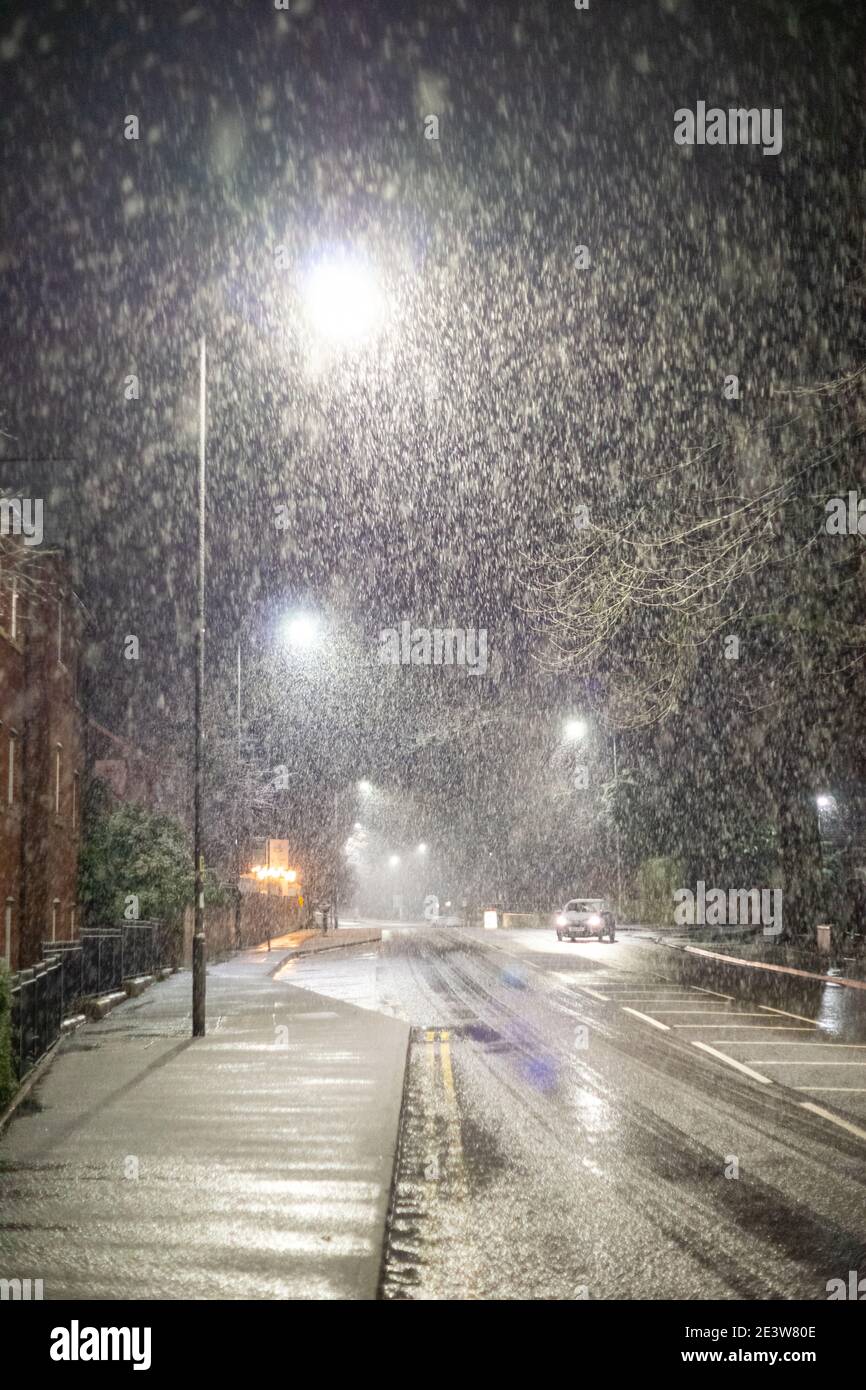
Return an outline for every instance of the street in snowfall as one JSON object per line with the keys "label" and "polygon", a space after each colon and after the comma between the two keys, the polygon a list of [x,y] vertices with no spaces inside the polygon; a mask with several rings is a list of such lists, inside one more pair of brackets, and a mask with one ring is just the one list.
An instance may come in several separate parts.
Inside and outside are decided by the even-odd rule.
{"label": "street in snowfall", "polygon": [[[660,1372],[701,1338],[726,1339],[731,1359],[827,1360],[843,1344],[827,1303],[866,1301],[866,541],[862,33],[860,7],[837,0],[502,0],[235,0],[230,4],[10,0],[0,19],[2,174],[0,389],[0,1303],[52,1305],[42,1362],[120,1360],[164,1372],[171,1304],[188,1344],[216,1356],[221,1302],[538,1300],[646,1304]],[[772,1300],[810,1305],[785,1319],[766,1311]]]}
{"label": "street in snowfall", "polygon": [[412,1031],[398,1168],[383,1282],[385,1298],[802,1299],[825,1297],[831,1270],[863,1267],[866,1109],[866,993],[795,979],[779,985],[661,947],[638,934],[574,951],[538,931],[516,930],[493,940],[488,933],[396,927],[385,930],[380,951],[366,948],[289,962],[279,976],[293,985],[407,1019]]}

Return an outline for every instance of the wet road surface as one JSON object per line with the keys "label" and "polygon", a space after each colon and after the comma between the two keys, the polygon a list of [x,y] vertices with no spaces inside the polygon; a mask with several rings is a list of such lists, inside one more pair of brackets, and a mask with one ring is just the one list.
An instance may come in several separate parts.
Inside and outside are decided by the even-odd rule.
{"label": "wet road surface", "polygon": [[292,983],[407,1019],[413,1027],[396,1196],[383,1287],[385,1298],[826,1299],[827,1280],[866,1270],[866,1001],[858,992],[714,966],[640,940],[570,945],[538,931],[500,933],[417,927],[387,931],[380,950],[332,952],[328,960],[296,961],[283,976]]}

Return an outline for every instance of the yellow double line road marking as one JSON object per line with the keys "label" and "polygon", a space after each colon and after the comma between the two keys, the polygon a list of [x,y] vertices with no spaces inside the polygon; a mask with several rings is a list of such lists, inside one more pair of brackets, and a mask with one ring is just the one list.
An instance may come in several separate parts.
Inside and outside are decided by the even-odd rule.
{"label": "yellow double line road marking", "polygon": [[[450,1048],[450,1029],[426,1029],[425,1034],[426,1043],[431,1044],[428,1054],[428,1060],[431,1072],[434,1079],[436,1075],[436,1060],[438,1055],[441,1067],[441,1072],[445,1088],[451,1098],[456,1102],[456,1098]],[[438,1050],[435,1045],[438,1040],[439,1045]]]}
{"label": "yellow double line road marking", "polygon": [[452,1031],[447,1028],[429,1028],[424,1030],[424,1041],[427,1058],[428,1076],[432,1093],[429,1106],[425,1104],[427,1141],[431,1153],[435,1155],[435,1177],[430,1177],[425,1184],[423,1200],[431,1213],[438,1209],[434,1234],[435,1241],[449,1244],[456,1240],[462,1249],[461,1264],[462,1292],[457,1296],[469,1299],[478,1297],[479,1270],[481,1263],[480,1246],[471,1222],[456,1219],[453,1212],[471,1201],[470,1184],[462,1142],[460,1109],[457,1098],[451,1051]]}
{"label": "yellow double line road marking", "polygon": [[[436,1109],[445,1112],[443,1116],[447,1132],[447,1150],[451,1159],[451,1170],[461,1196],[468,1197],[468,1184],[462,1142],[460,1115],[456,1092],[451,1054],[451,1033],[449,1029],[425,1029],[425,1037],[430,1079],[435,1096],[437,1092],[443,1097]],[[437,1084],[440,1075],[442,1084],[441,1091]]]}
{"label": "yellow double line road marking", "polygon": [[435,1091],[437,1079],[441,1074],[442,1086],[446,1100],[445,1107],[447,1113],[446,1119],[451,1135],[452,1145],[462,1170],[463,1160],[459,1109],[457,1100],[451,1053],[451,1033],[449,1029],[426,1029],[425,1036],[430,1076]]}

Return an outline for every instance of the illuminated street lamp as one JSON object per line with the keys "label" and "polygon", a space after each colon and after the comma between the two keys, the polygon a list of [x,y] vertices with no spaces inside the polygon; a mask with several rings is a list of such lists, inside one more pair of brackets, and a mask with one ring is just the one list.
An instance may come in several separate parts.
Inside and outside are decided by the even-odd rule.
{"label": "illuminated street lamp", "polygon": [[585,720],[577,718],[566,721],[564,728],[565,739],[571,742],[582,740],[586,735],[588,726]]}
{"label": "illuminated street lamp", "polygon": [[318,635],[318,622],[312,615],[303,613],[291,614],[285,621],[282,630],[283,639],[287,644],[299,649],[308,649],[315,645]]}
{"label": "illuminated street lamp", "polygon": [[400,863],[400,856],[396,854],[392,854],[389,859],[389,864],[392,869],[397,868]]}
{"label": "illuminated street lamp", "polygon": [[427,847],[426,843],[422,842],[417,846],[417,854],[424,855],[427,851]]}
{"label": "illuminated street lamp", "polygon": [[356,254],[342,254],[319,260],[302,281],[302,297],[307,319],[316,336],[337,347],[357,346],[371,337],[385,321],[386,301],[379,280],[372,266]]}

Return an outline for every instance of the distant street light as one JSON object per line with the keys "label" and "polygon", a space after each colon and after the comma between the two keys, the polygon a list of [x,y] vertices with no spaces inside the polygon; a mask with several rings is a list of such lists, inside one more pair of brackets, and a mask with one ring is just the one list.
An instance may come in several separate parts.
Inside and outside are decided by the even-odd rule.
{"label": "distant street light", "polygon": [[565,738],[569,741],[578,741],[583,739],[586,735],[588,726],[585,720],[581,719],[572,719],[565,722],[564,731]]}
{"label": "distant street light", "polygon": [[417,852],[422,855],[427,853],[427,846],[425,842],[420,842],[417,848]]}
{"label": "distant street light", "polygon": [[372,790],[372,784],[369,780],[361,779],[358,783],[358,790],[364,795],[369,795]]}
{"label": "distant street light", "polygon": [[821,794],[816,797],[816,803],[819,809],[825,811],[833,809],[834,799],[831,795]]}
{"label": "distant street light", "polygon": [[389,864],[391,868],[395,868],[399,866],[400,862],[400,856],[396,854],[392,854],[389,859]]}

